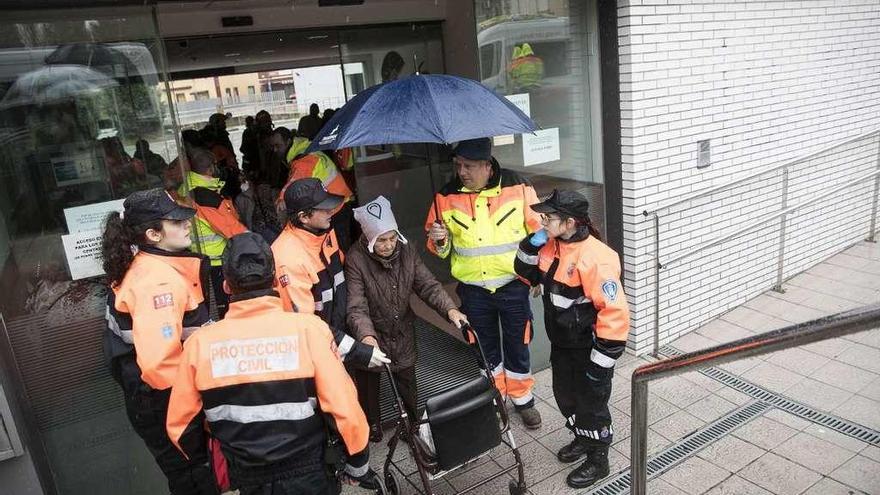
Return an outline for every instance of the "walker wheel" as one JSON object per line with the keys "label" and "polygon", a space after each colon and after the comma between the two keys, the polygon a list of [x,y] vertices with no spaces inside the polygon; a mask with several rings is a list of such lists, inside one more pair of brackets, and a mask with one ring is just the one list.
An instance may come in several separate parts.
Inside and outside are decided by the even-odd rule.
{"label": "walker wheel", "polygon": [[527,493],[527,489],[525,483],[521,484],[514,480],[510,480],[509,485],[509,489],[510,495],[523,495]]}
{"label": "walker wheel", "polygon": [[389,470],[384,473],[384,478],[386,493],[389,495],[399,495],[399,484],[396,475],[391,471]]}

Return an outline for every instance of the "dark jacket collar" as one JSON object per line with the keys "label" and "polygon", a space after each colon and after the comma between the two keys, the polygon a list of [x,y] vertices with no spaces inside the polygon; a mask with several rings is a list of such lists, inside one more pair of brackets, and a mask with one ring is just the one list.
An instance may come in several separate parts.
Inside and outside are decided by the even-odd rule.
{"label": "dark jacket collar", "polygon": [[229,296],[230,303],[243,301],[260,297],[266,296],[280,298],[279,293],[273,288],[268,289],[260,289],[254,290],[232,295]]}
{"label": "dark jacket collar", "polygon": [[169,251],[153,246],[138,246],[138,250],[153,255],[173,257],[196,258],[204,258],[203,255],[186,250],[175,252]]}
{"label": "dark jacket collar", "polygon": [[557,238],[558,241],[564,243],[572,243],[579,242],[585,240],[590,236],[589,229],[586,225],[583,225],[578,227],[576,232],[568,239]]}

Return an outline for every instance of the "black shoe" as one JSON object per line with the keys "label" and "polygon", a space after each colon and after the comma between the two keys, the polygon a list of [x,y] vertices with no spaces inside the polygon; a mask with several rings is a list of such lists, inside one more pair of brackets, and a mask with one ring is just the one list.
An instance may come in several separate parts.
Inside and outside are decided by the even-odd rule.
{"label": "black shoe", "polygon": [[369,436],[369,441],[375,443],[381,442],[383,438],[383,434],[382,429],[380,425],[374,425],[370,425]]}
{"label": "black shoe", "polygon": [[587,488],[608,475],[610,471],[608,461],[608,446],[591,446],[587,454],[588,459],[576,469],[569,473],[566,479],[567,485],[572,488],[578,489]]}
{"label": "black shoe", "polygon": [[557,457],[560,462],[567,463],[571,463],[576,461],[587,454],[590,446],[586,440],[576,435],[573,440],[568,444],[560,449],[557,453]]}
{"label": "black shoe", "polygon": [[542,421],[541,416],[539,412],[534,406],[531,406],[526,408],[518,409],[517,410],[521,417],[524,425],[527,429],[537,429],[541,427]]}

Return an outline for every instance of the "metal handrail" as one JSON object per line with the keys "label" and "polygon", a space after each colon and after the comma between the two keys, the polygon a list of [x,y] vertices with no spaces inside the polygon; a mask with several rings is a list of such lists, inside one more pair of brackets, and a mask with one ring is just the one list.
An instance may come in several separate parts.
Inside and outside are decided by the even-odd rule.
{"label": "metal handrail", "polygon": [[880,303],[798,324],[652,363],[637,368],[632,374],[631,419],[631,472],[632,480],[631,495],[645,495],[647,479],[647,411],[648,383],[654,380],[704,368],[744,358],[756,356],[875,328],[880,327]]}
{"label": "metal handrail", "polygon": [[686,252],[664,263],[662,267],[667,267],[706,249],[713,247],[733,238],[742,236],[753,232],[759,230],[766,224],[770,223],[806,206],[814,204],[817,201],[824,199],[861,182],[880,176],[880,169],[860,177],[852,182],[846,183],[819,195],[813,196],[794,206],[786,208],[777,213],[772,216],[753,224],[747,228],[722,237],[700,246],[697,248]]}
{"label": "metal handrail", "polygon": [[880,128],[844,140],[774,166],[721,185],[715,186],[697,193],[661,206],[653,210],[643,210],[643,216],[650,216],[675,206],[689,202],[714,193],[720,191],[727,189],[762,176],[791,166],[810,159],[837,148],[871,136],[874,134],[880,134]]}
{"label": "metal handrail", "polygon": [[[685,258],[733,239],[755,231],[774,220],[779,220],[779,243],[776,282],[772,289],[782,292],[787,216],[807,205],[830,196],[873,177],[874,185],[870,223],[867,240],[875,243],[878,198],[880,194],[880,142],[878,142],[877,167],[875,171],[817,196],[813,196],[792,207],[788,207],[788,180],[790,167],[847,144],[876,135],[880,136],[880,129],[875,129],[802,156],[779,165],[725,184],[710,188],[697,194],[662,206],[652,211],[644,210],[643,215],[652,218],[654,230],[654,310],[653,355],[657,356],[660,343],[660,270]],[[782,181],[781,208],[778,213],[746,228],[718,238],[689,251],[681,254],[662,264],[660,258],[660,212],[674,206],[703,197],[779,170],[783,172]]]}

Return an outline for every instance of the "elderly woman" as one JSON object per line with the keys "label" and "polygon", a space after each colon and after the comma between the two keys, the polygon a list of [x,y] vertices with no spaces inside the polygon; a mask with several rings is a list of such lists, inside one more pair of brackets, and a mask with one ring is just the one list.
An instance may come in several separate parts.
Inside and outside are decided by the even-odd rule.
{"label": "elderly woman", "polygon": [[[410,307],[410,296],[414,294],[436,311],[458,326],[467,321],[465,315],[458,310],[454,302],[420,259],[417,253],[400,233],[390,204],[386,198],[380,197],[353,211],[363,231],[360,240],[353,244],[346,258],[345,276],[348,286],[348,323],[351,334],[366,344],[379,347],[391,360],[391,368],[397,382],[407,413],[416,418],[417,398],[415,366],[416,350],[413,313]],[[379,403],[379,370],[357,370],[355,375],[360,401],[370,424],[370,440],[377,442],[382,438]]]}

